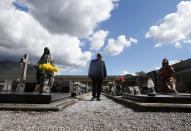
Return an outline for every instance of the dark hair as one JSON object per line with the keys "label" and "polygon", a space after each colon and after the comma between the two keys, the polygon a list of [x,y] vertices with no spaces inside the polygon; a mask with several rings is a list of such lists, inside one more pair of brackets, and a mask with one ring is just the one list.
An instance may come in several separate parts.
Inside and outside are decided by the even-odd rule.
{"label": "dark hair", "polygon": [[102,56],[102,54],[101,53],[97,53],[97,57]]}

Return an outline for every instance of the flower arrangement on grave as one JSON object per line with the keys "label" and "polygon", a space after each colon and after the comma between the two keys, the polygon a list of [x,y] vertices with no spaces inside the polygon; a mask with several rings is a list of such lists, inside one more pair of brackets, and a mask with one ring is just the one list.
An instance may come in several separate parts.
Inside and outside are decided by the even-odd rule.
{"label": "flower arrangement on grave", "polygon": [[79,86],[79,88],[82,84],[79,82],[74,82],[74,86]]}
{"label": "flower arrangement on grave", "polygon": [[124,79],[124,77],[116,77],[115,80],[116,83],[121,83],[121,84],[125,82]]}
{"label": "flower arrangement on grave", "polygon": [[47,64],[42,64],[38,66],[38,68],[41,72],[41,75],[42,73],[45,78],[49,78],[53,77],[54,73],[54,72],[58,72],[59,70],[59,68],[58,67],[54,67],[49,63],[45,63]]}
{"label": "flower arrangement on grave", "polygon": [[116,95],[122,95],[122,90],[124,82],[125,82],[124,77],[116,77],[115,80],[115,91]]}

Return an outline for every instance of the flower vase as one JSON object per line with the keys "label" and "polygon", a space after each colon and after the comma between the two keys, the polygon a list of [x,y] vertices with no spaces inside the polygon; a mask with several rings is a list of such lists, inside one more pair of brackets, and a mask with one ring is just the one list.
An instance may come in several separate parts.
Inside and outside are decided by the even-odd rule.
{"label": "flower vase", "polygon": [[49,79],[44,79],[42,82],[41,86],[40,93],[49,93],[50,92]]}

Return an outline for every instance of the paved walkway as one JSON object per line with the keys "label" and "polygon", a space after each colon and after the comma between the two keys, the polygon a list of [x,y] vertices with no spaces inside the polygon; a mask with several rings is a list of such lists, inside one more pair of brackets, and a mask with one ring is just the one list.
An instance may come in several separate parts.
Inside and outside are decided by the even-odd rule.
{"label": "paved walkway", "polygon": [[73,105],[66,108],[59,112],[34,112],[0,111],[1,120],[0,121],[0,130],[27,130],[31,131],[35,130],[55,130],[53,131],[62,130],[70,130],[74,131],[79,130],[97,130],[108,131],[117,130],[115,131],[122,130],[134,130],[138,129],[151,130],[178,130],[182,131],[187,130],[191,130],[191,113],[160,113],[140,112],[136,112],[122,105],[118,104],[107,98],[101,95],[101,101],[89,101],[91,98],[91,96],[87,96],[86,98]]}

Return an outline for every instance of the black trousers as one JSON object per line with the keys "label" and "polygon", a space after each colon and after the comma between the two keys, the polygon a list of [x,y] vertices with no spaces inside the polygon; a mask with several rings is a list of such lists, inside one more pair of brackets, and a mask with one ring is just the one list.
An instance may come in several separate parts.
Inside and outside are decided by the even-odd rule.
{"label": "black trousers", "polygon": [[92,79],[92,95],[93,97],[97,97],[99,100],[100,96],[102,87],[103,81],[102,79]]}

